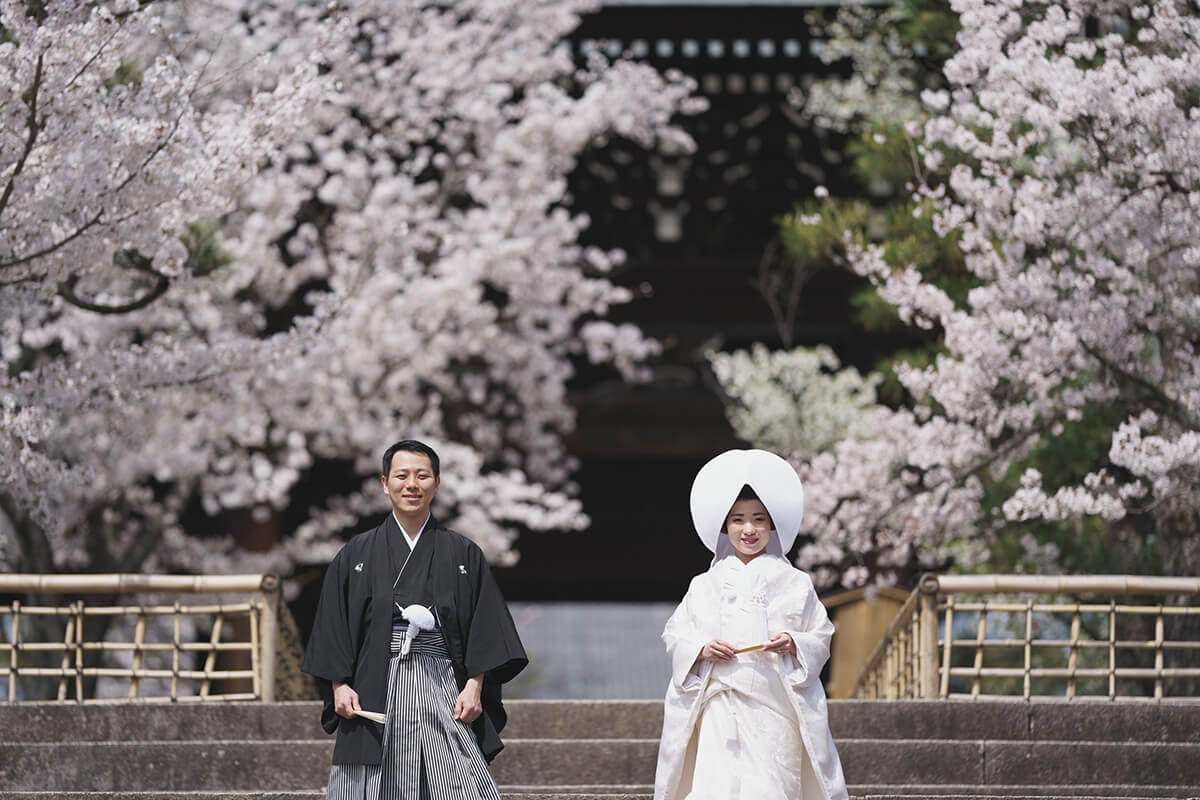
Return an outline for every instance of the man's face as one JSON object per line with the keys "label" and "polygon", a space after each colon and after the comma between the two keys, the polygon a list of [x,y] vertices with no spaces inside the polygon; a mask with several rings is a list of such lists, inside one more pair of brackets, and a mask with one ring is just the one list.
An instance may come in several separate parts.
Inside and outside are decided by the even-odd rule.
{"label": "man's face", "polygon": [[417,517],[423,518],[429,511],[430,505],[437,492],[440,482],[434,474],[431,461],[428,456],[423,453],[400,450],[393,454],[389,474],[382,477],[384,491],[389,497],[397,515]]}

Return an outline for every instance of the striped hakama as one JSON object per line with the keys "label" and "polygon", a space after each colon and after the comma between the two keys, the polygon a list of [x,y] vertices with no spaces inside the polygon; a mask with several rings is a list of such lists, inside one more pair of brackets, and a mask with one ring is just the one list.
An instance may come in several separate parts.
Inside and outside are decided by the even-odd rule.
{"label": "striped hakama", "polygon": [[380,765],[334,764],[331,768],[326,800],[500,800],[499,793],[470,726],[453,718],[453,710],[459,693],[442,632],[422,630],[413,641],[408,655],[402,658],[399,653],[406,625],[393,627],[382,760]]}

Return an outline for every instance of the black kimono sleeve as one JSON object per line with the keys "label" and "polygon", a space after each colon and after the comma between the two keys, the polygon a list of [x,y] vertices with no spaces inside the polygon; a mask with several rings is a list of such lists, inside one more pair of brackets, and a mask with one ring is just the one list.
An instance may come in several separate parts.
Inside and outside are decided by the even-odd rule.
{"label": "black kimono sleeve", "polygon": [[493,575],[481,553],[475,551],[476,600],[467,633],[464,651],[464,663],[466,676],[484,674],[486,678],[498,684],[511,680],[527,665],[528,660],[511,615]]}
{"label": "black kimono sleeve", "polygon": [[315,618],[301,667],[303,671],[315,677],[325,706],[322,716],[322,726],[328,734],[334,732],[338,724],[338,717],[333,712],[333,682],[351,683],[355,673],[356,653],[350,621],[345,573],[346,561],[343,550],[334,557],[326,571]]}

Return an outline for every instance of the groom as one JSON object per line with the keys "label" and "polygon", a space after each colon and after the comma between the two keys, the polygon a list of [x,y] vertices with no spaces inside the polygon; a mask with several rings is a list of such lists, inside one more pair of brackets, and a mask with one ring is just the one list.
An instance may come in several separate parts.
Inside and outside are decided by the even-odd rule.
{"label": "groom", "polygon": [[[506,722],[499,686],[519,673],[528,662],[512,618],[480,548],[466,537],[441,525],[429,510],[440,485],[440,461],[435,451],[422,441],[404,440],[389,447],[383,457],[381,483],[393,509],[381,524],[352,538],[331,561],[325,576],[315,620],[302,668],[317,678],[324,702],[321,725],[329,733],[337,732],[329,789],[331,797],[377,781],[425,797],[431,786],[437,796],[443,770],[476,777],[471,783],[492,782],[483,760],[489,761],[503,748],[498,734]],[[398,652],[409,623],[401,611],[415,604],[429,608],[437,622],[433,631],[422,628],[413,640],[412,654]],[[358,715],[362,710],[386,713],[385,725]],[[481,797],[491,797],[495,782],[479,787]],[[447,759],[473,762],[454,766],[443,763]]]}

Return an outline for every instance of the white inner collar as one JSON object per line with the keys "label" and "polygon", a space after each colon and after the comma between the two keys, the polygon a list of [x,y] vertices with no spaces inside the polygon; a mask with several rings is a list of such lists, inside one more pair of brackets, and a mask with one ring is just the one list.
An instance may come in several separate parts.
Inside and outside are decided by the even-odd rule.
{"label": "white inner collar", "polygon": [[393,511],[393,517],[408,542],[410,549],[415,549],[420,537],[427,525],[431,517],[431,513],[427,515],[425,520],[415,535],[410,535]]}

